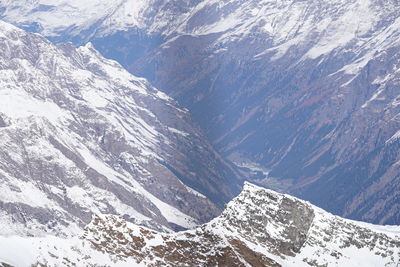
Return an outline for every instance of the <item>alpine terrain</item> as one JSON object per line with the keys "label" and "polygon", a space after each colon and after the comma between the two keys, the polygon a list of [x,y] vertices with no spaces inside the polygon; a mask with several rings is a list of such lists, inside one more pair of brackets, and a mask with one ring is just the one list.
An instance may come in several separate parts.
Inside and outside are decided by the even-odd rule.
{"label": "alpine terrain", "polygon": [[400,2],[396,0],[221,0],[79,0],[0,0],[0,267],[51,266],[191,266],[356,267],[400,267]]}
{"label": "alpine terrain", "polygon": [[224,204],[235,196],[240,190],[238,174],[209,144],[200,130],[192,122],[187,110],[181,108],[169,97],[152,87],[145,79],[135,77],[122,68],[117,62],[103,58],[90,44],[76,49],[70,44],[56,46],[37,34],[26,32],[6,23],[0,22],[0,235],[21,235],[38,236],[48,233],[59,235],[67,235],[78,231],[90,221],[93,213],[118,215],[131,222],[163,231],[191,228],[220,214]]}
{"label": "alpine terrain", "polygon": [[[228,204],[225,210],[219,217],[195,229],[172,234],[157,232],[144,227],[134,225],[117,216],[94,216],[90,224],[77,236],[66,239],[51,237],[20,238],[16,237],[0,238],[0,262],[17,266],[102,266],[277,266],[396,266],[400,261],[400,227],[388,226],[384,227],[347,220],[332,215],[304,201],[255,186],[251,184],[245,184],[243,192]],[[23,251],[23,256],[16,257],[15,251]]]}
{"label": "alpine terrain", "polygon": [[90,41],[106,57],[115,59],[132,73],[145,77],[159,89],[178,100],[180,104],[189,109],[215,147],[228,159],[242,169],[242,174],[255,183],[277,190],[294,194],[336,214],[350,218],[382,224],[400,224],[399,131],[400,2],[396,0],[323,0],[317,1],[277,0],[203,0],[199,1],[165,0],[84,1],[2,0],[0,17],[30,31],[39,32],[54,42],[72,41],[76,46]]}

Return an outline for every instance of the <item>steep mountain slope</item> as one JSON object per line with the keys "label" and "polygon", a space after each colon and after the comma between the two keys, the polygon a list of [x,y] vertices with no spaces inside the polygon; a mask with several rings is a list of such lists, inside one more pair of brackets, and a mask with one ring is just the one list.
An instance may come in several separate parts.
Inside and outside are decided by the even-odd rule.
{"label": "steep mountain slope", "polygon": [[146,80],[130,74],[114,61],[103,58],[90,44],[76,49],[69,45],[56,46],[37,34],[27,33],[4,22],[0,22],[0,191],[1,235],[20,233],[34,235],[49,232],[59,234],[67,234],[88,223],[93,212],[119,215],[132,222],[161,230],[190,228],[219,214],[224,203],[232,198],[240,188],[236,172],[216,153],[198,128],[193,124],[187,111],[178,107],[172,99],[150,86]]}
{"label": "steep mountain slope", "polygon": [[[127,222],[117,216],[95,216],[79,238],[66,239],[54,238],[0,238],[0,261],[13,265],[37,263],[52,266],[67,265],[128,266],[284,266],[396,266],[400,261],[400,226],[379,226],[347,220],[334,216],[304,201],[255,186],[247,183],[241,194],[228,204],[222,215],[196,229],[172,234],[159,233]],[[11,252],[22,242],[22,249],[28,252],[25,257],[14,257]]]}
{"label": "steep mountain slope", "polygon": [[378,223],[400,223],[398,154],[399,107],[398,103],[399,87],[400,6],[398,1],[365,0],[349,1],[271,1],[210,0],[198,1],[115,1],[111,3],[99,0],[86,4],[75,1],[2,1],[2,18],[45,34],[54,41],[69,40],[79,43],[91,40],[102,53],[117,60],[132,72],[148,78],[160,89],[172,96],[191,111],[220,151],[239,165],[250,171],[249,178],[260,184],[295,194],[337,214]]}

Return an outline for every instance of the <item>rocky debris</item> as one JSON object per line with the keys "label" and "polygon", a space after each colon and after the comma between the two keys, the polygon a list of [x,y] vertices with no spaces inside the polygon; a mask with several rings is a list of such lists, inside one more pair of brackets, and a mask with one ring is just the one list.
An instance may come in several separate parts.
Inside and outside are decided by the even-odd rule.
{"label": "rocky debris", "polygon": [[261,254],[251,250],[241,240],[231,239],[226,243],[220,236],[208,232],[194,233],[185,232],[177,236],[158,233],[141,227],[137,228],[132,228],[126,222],[119,218],[115,217],[95,217],[90,224],[85,229],[85,233],[82,238],[90,242],[94,248],[110,255],[116,260],[123,260],[127,258],[131,258],[135,259],[137,264],[144,264],[147,266],[201,266],[205,264],[208,266],[246,266],[246,263],[255,266],[280,266],[279,264]]}
{"label": "rocky debris", "polygon": [[[83,234],[73,242],[63,239],[50,242],[42,241],[40,251],[35,259],[40,265],[45,263],[49,266],[57,266],[60,260],[68,265],[119,266],[268,266],[366,266],[396,266],[400,259],[400,226],[378,226],[344,219],[330,214],[304,201],[255,186],[247,182],[241,194],[229,203],[221,216],[195,229],[174,233],[163,233],[130,223],[115,215],[97,215],[93,217],[91,223],[85,227]],[[107,260],[99,261],[99,255],[107,256]],[[30,241],[35,246],[35,242]],[[0,250],[0,260],[2,255]]]}
{"label": "rocky debris", "polygon": [[[91,242],[94,247],[117,257],[130,254],[140,263],[151,266],[175,265],[190,266],[288,266],[292,265],[297,266],[359,266],[358,262],[367,262],[366,266],[375,266],[376,262],[384,266],[394,266],[400,259],[400,228],[381,227],[344,219],[332,215],[306,202],[287,195],[280,194],[247,183],[240,195],[229,203],[221,216],[202,226],[197,229],[173,234],[162,234],[142,228],[132,228],[121,220],[115,217],[96,217],[87,228],[83,238]],[[129,252],[118,253],[122,250],[117,244],[130,246]]]}

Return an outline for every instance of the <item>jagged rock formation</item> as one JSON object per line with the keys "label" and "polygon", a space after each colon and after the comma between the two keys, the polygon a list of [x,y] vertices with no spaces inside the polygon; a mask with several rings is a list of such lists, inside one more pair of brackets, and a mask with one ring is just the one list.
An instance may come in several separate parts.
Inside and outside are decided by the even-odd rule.
{"label": "jagged rock formation", "polygon": [[78,230],[89,222],[93,212],[119,215],[132,222],[161,230],[190,228],[219,214],[224,203],[231,199],[240,189],[237,174],[209,144],[200,130],[193,123],[187,110],[180,108],[174,100],[152,87],[145,79],[135,77],[122,68],[117,62],[103,58],[90,44],[76,49],[69,44],[56,46],[37,34],[28,33],[0,20],[0,218],[0,234],[38,235],[48,232],[64,235]]}
{"label": "jagged rock formation", "polygon": [[175,0],[129,1],[93,1],[83,4],[64,0],[54,1],[49,5],[42,1],[14,1],[2,1],[1,17],[31,30],[41,32],[54,41],[70,40],[80,44],[91,40],[98,49],[108,57],[116,59],[132,72],[148,78],[160,89],[174,97],[193,113],[213,142],[223,154],[246,169],[257,168],[256,175],[248,174],[257,183],[298,195],[334,213],[371,222],[400,224],[398,151],[399,109],[399,83],[400,9],[399,2],[394,0],[320,1],[266,1],[216,0],[190,1]]}
{"label": "jagged rock formation", "polygon": [[[222,215],[196,229],[172,234],[162,233],[128,223],[121,218],[114,216],[95,216],[79,238],[65,240],[61,239],[51,240],[31,238],[24,241],[26,250],[31,246],[40,247],[25,261],[50,266],[64,265],[69,266],[76,265],[159,266],[308,266],[396,266],[400,261],[400,226],[379,226],[343,219],[332,215],[304,201],[246,183],[242,193],[228,204]],[[0,249],[0,259],[10,264],[17,264],[19,259],[6,258]],[[15,240],[1,240],[0,244],[9,244],[11,250],[15,244]]]}

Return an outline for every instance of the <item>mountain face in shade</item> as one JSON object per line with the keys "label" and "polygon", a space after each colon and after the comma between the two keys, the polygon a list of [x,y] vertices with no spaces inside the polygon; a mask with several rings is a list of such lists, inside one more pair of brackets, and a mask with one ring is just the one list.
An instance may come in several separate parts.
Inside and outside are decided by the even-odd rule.
{"label": "mountain face in shade", "polygon": [[48,232],[59,235],[71,234],[90,222],[93,213],[115,214],[135,223],[161,230],[191,228],[218,215],[225,203],[234,197],[240,188],[237,172],[222,159],[207,141],[201,131],[193,123],[187,110],[180,108],[174,100],[154,88],[144,79],[133,76],[121,67],[117,62],[103,58],[90,44],[76,49],[69,45],[56,46],[37,34],[28,33],[4,22],[0,22],[0,226],[2,235],[41,235]]}
{"label": "mountain face in shade", "polygon": [[45,1],[2,1],[1,17],[32,31],[38,31],[55,41],[72,41],[78,44],[92,41],[95,47],[106,56],[117,60],[133,73],[148,78],[156,87],[177,99],[181,104],[190,110],[219,151],[242,168],[253,181],[264,186],[291,193],[308,200],[336,214],[356,219],[378,223],[400,224],[399,144],[399,83],[400,9],[399,2],[394,0],[274,1],[207,0],[201,1],[100,1],[83,2],[60,0],[49,4]]}
{"label": "mountain face in shade", "polygon": [[[91,222],[78,237],[66,239],[58,238],[0,238],[0,261],[12,265],[46,264],[48,266],[73,265],[90,266],[227,266],[364,266],[396,266],[400,260],[400,226],[380,226],[343,219],[328,213],[304,201],[246,183],[242,193],[228,204],[225,210],[220,216],[196,229],[171,234],[158,232],[129,223],[117,216],[94,216]],[[13,251],[19,243],[24,244],[18,249],[28,251],[25,257],[14,258],[3,251]]]}

